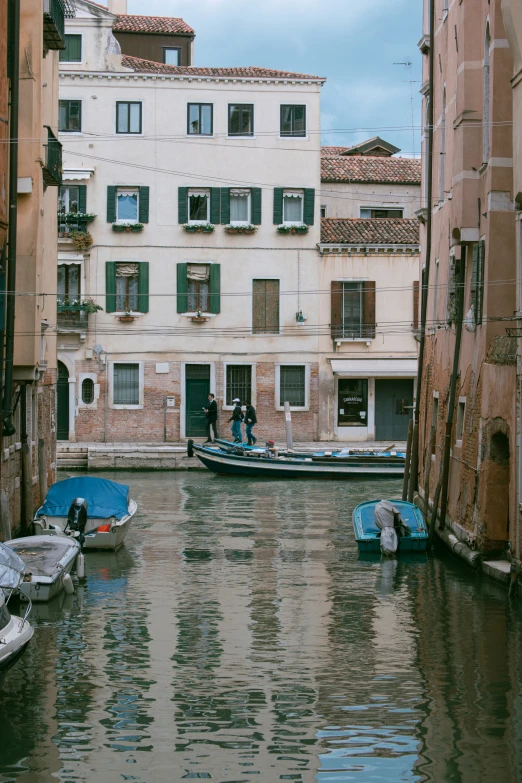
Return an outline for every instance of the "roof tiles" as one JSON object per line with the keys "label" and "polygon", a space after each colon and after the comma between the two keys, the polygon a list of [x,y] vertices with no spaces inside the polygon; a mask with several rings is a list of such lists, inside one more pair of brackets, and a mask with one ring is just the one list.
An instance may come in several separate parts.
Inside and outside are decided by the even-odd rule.
{"label": "roof tiles", "polygon": [[[339,153],[322,153],[321,160],[321,182],[346,182],[389,183],[420,185],[421,177],[421,163],[418,159],[407,158],[360,156],[353,157],[343,156]],[[344,148],[325,148],[331,150]]]}
{"label": "roof tiles", "polygon": [[180,18],[137,15],[119,15],[116,19],[113,25],[113,31],[118,32],[136,32],[156,34],[179,34],[192,35],[196,32]]}
{"label": "roof tiles", "polygon": [[417,219],[361,219],[339,218],[322,218],[321,223],[321,243],[326,244],[386,245],[419,245],[419,224]]}
{"label": "roof tiles", "polygon": [[290,79],[288,80],[303,79],[323,80],[322,77],[276,70],[253,66],[245,67],[220,68],[167,65],[130,56],[122,55],[122,65],[140,73],[168,74],[181,76],[210,77]]}

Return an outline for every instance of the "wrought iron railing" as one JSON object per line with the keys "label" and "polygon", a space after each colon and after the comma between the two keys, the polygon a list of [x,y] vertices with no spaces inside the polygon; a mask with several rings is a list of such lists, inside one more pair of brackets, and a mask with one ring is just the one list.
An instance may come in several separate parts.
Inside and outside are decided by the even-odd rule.
{"label": "wrought iron railing", "polygon": [[46,146],[45,161],[45,165],[43,169],[43,177],[46,185],[59,186],[62,184],[62,145],[55,136],[51,129],[47,125],[48,139]]}
{"label": "wrought iron railing", "polygon": [[88,314],[78,305],[58,305],[57,310],[57,324],[58,328],[83,331],[87,329],[88,325]]}
{"label": "wrought iron railing", "polygon": [[88,225],[89,221],[79,219],[75,221],[69,214],[66,220],[63,215],[58,214],[58,232],[59,236],[66,236],[74,231],[79,231],[84,232],[88,231]]}
{"label": "wrought iron railing", "polygon": [[65,11],[64,3],[60,0],[44,0],[43,5],[44,24],[43,33],[44,46],[48,49],[65,49],[64,27]]}

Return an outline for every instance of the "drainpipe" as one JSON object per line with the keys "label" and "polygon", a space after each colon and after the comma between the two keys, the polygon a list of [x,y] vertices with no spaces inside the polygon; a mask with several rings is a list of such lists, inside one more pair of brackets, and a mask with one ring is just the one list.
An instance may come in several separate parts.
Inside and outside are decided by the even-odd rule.
{"label": "drainpipe", "polygon": [[422,277],[421,316],[421,326],[418,369],[412,447],[412,453],[408,499],[411,503],[414,493],[418,487],[419,445],[419,423],[424,361],[426,325],[432,241],[432,216],[433,200],[432,196],[433,182],[434,92],[434,56],[435,34],[435,0],[429,0],[429,41],[430,49],[429,60],[428,125],[428,161],[426,206],[427,210],[426,233],[426,255],[425,268]]}
{"label": "drainpipe", "polygon": [[12,24],[10,28],[10,39],[9,43],[12,54],[12,66],[10,90],[10,121],[9,164],[9,236],[7,260],[6,297],[6,333],[4,394],[2,407],[3,411],[3,436],[9,436],[15,434],[15,428],[12,422],[13,406],[13,382],[15,307],[17,235],[17,197],[18,175],[19,97],[19,56],[20,34],[20,0],[12,0]]}

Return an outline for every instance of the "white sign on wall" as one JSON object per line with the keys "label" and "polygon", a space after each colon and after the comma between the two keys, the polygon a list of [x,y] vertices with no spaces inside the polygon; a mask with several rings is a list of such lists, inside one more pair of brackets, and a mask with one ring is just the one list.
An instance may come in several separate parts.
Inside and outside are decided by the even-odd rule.
{"label": "white sign on wall", "polygon": [[165,363],[156,363],[156,374],[165,374],[169,373],[169,363],[167,362]]}
{"label": "white sign on wall", "polygon": [[167,402],[167,407],[175,407],[176,398],[173,396],[169,396],[166,398]]}

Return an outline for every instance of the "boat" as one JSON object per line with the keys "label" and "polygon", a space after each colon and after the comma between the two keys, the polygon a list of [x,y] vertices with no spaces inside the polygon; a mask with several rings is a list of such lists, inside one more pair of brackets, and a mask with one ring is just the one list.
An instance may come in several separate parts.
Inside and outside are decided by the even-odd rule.
{"label": "boat", "polygon": [[[331,449],[308,451],[298,451],[281,448],[277,449],[279,455],[285,455],[300,456],[304,458],[310,457],[316,461],[322,459],[328,459],[332,457],[339,458],[386,455],[395,455],[405,459],[405,452],[398,450],[394,450],[394,446],[391,445],[385,448],[379,448],[375,449],[370,447],[354,448],[342,447],[338,449]],[[253,452],[266,451],[270,444],[264,446],[250,445],[246,443],[239,443],[216,438],[213,443],[221,449],[233,453],[238,449],[242,449],[246,452]],[[269,443],[274,444],[271,440]]]}
{"label": "boat", "polygon": [[0,544],[0,686],[3,681],[7,672],[23,654],[33,636],[34,631],[27,618],[31,608],[31,603],[27,608],[23,618],[10,614],[8,604],[11,597],[18,589],[24,578],[25,572],[25,564],[17,554],[4,544]]}
{"label": "boat", "polygon": [[[413,504],[402,500],[391,500],[390,504],[397,509],[404,524],[408,528],[407,534],[397,536],[399,554],[406,552],[425,552],[428,544],[428,534],[423,515],[419,508]],[[377,526],[375,518],[375,507],[383,501],[373,500],[358,504],[353,511],[352,520],[357,543],[360,552],[377,554],[381,552],[381,529]]]}
{"label": "boat", "polygon": [[131,520],[137,509],[137,503],[129,498],[129,487],[110,480],[96,477],[83,476],[71,478],[55,483],[50,489],[42,506],[37,510],[34,521],[35,532],[43,534],[74,535],[78,532],[78,528],[82,526],[83,549],[115,550],[122,544],[130,528]]}
{"label": "boat", "polygon": [[7,541],[6,545],[15,552],[24,563],[25,571],[25,576],[19,587],[20,597],[31,602],[44,602],[49,601],[64,590],[72,593],[74,589],[70,573],[81,549],[79,542],[74,538],[66,536],[50,535],[34,535]]}
{"label": "boat", "polygon": [[266,448],[245,448],[238,444],[233,448],[223,448],[219,445],[208,446],[196,444],[190,439],[187,445],[187,453],[189,457],[196,456],[207,468],[219,475],[234,475],[276,478],[343,478],[351,476],[402,476],[404,472],[405,459],[403,454],[394,452],[346,454],[342,452],[330,453],[326,452],[305,454],[288,452],[280,452]]}

